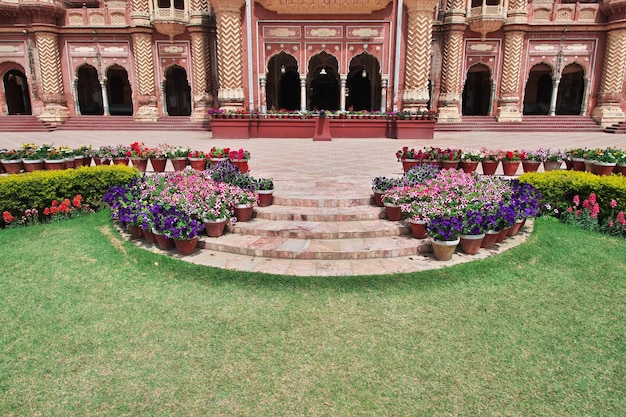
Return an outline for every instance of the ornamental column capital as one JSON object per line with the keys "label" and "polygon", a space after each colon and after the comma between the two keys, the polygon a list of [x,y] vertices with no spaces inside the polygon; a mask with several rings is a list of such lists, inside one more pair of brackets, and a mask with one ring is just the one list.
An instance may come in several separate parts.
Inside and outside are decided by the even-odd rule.
{"label": "ornamental column capital", "polygon": [[215,11],[219,13],[220,12],[239,12],[244,5],[246,0],[212,0],[211,3],[213,6]]}
{"label": "ornamental column capital", "polygon": [[409,13],[416,12],[433,12],[435,8],[439,2],[438,0],[408,0],[404,2],[405,7],[406,6]]}

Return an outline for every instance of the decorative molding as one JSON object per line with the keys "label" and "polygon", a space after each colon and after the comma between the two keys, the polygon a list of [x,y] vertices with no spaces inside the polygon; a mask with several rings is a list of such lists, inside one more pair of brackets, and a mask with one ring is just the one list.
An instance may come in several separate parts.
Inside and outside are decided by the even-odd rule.
{"label": "decorative molding", "polygon": [[281,14],[301,14],[318,15],[322,14],[326,15],[331,14],[370,14],[375,11],[384,9],[392,0],[257,0],[255,1],[268,10]]}

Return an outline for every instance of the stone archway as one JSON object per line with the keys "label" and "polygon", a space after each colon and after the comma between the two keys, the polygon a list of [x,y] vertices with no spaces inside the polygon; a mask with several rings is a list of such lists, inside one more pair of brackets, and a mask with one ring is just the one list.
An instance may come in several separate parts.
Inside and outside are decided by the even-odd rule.
{"label": "stone archway", "polygon": [[29,90],[27,80],[24,73],[15,69],[13,69],[6,72],[3,78],[3,82],[8,115],[31,115],[32,113]]}
{"label": "stone archway", "polygon": [[301,97],[300,86],[300,78],[298,70],[298,64],[296,58],[282,51],[273,57],[268,61],[267,83],[266,92],[266,104],[268,109],[283,109],[292,111],[300,109],[300,101]]}
{"label": "stone archway", "polygon": [[562,72],[557,95],[555,114],[560,115],[580,115],[581,113],[583,99],[585,89],[584,72],[583,68],[577,64],[569,64],[564,68]]}
{"label": "stone archway", "polygon": [[173,116],[191,116],[191,91],[187,76],[185,69],[177,65],[171,65],[165,72],[164,90],[165,92],[165,103],[168,115]]}
{"label": "stone archway", "polygon": [[337,58],[323,51],[311,57],[309,62],[307,79],[308,107],[309,110],[324,110],[335,111],[339,109],[339,95],[340,91],[339,84],[339,67]]}
{"label": "stone archway", "polygon": [[93,66],[86,64],[77,69],[77,95],[79,111],[81,115],[103,115],[104,113],[102,90],[97,71]]}
{"label": "stone archway", "polygon": [[364,110],[369,111],[376,111],[380,109],[381,95],[381,86],[380,65],[377,58],[366,52],[363,52],[352,59],[350,63],[346,83],[348,91],[346,102],[346,108],[358,111]]}
{"label": "stone archway", "polygon": [[109,110],[109,114],[114,115],[133,116],[133,110],[132,93],[126,69],[118,65],[113,65],[106,72],[107,83],[106,87]]}
{"label": "stone archway", "polygon": [[473,116],[485,116],[489,115],[491,104],[491,98],[492,82],[490,68],[483,64],[477,64],[472,66],[468,70],[466,80],[462,95],[462,115]]}
{"label": "stone archway", "polygon": [[544,63],[535,65],[531,68],[525,89],[523,115],[548,115],[550,112],[550,107],[553,85],[553,72],[551,67]]}

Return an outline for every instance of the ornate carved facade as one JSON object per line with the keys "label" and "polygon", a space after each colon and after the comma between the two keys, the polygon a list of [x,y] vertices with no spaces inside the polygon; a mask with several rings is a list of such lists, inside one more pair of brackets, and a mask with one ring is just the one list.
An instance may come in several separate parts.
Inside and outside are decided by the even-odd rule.
{"label": "ornate carved facade", "polygon": [[210,107],[265,111],[272,108],[304,111],[312,109],[386,111],[434,109],[441,120],[456,121],[471,115],[493,116],[502,122],[519,122],[524,115],[588,114],[604,125],[625,120],[626,26],[626,0],[549,1],[503,0],[120,0],[60,1],[0,0],[0,76],[3,84],[0,96],[0,118],[29,113],[54,124],[74,115],[125,115],[140,120],[155,120],[166,115],[202,120]]}

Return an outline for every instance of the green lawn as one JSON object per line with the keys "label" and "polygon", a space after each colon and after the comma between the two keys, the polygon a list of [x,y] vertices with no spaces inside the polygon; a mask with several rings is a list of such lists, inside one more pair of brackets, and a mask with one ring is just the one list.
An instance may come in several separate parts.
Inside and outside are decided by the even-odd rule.
{"label": "green lawn", "polygon": [[311,278],[275,276],[228,271],[198,266],[150,253],[122,240],[112,227],[106,213],[44,226],[0,231],[0,416],[134,415],[169,416],[626,416],[626,241],[575,229],[552,220],[537,220],[535,233],[522,245],[494,258],[434,271],[391,276]]}

